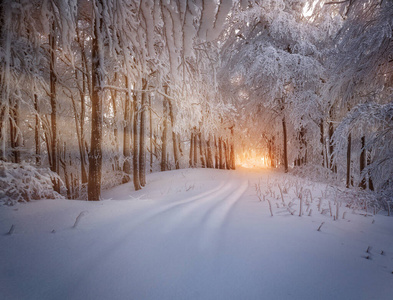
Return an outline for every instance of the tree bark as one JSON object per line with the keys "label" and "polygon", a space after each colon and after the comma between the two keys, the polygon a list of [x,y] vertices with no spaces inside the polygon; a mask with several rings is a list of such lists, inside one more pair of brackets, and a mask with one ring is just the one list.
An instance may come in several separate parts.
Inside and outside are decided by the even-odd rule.
{"label": "tree bark", "polygon": [[167,107],[167,100],[164,96],[163,103],[163,125],[162,140],[161,167],[161,171],[165,171],[167,166],[167,120],[168,116]]}
{"label": "tree bark", "polygon": [[103,71],[104,63],[102,60],[104,54],[102,47],[103,42],[102,40],[103,22],[101,13],[103,8],[103,0],[93,0],[94,19],[94,23],[93,27],[94,31],[94,35],[92,41],[92,76],[91,119],[91,143],[89,157],[89,168],[88,191],[88,201],[96,201],[100,200],[101,188],[102,164],[102,136],[103,116],[102,97],[103,93],[104,69]]}
{"label": "tree bark", "polygon": [[41,164],[41,150],[40,129],[40,125],[39,110],[39,106],[38,97],[36,93],[34,95],[34,99],[35,119],[35,144],[36,166],[40,166]]}
{"label": "tree bark", "polygon": [[[49,36],[50,50],[50,94],[51,116],[51,133],[52,137],[51,144],[51,170],[56,173],[59,173],[58,163],[57,148],[57,101],[56,88],[57,78],[55,70],[56,56],[55,57],[56,47],[56,35],[55,24],[53,20],[52,24],[52,28],[51,32]],[[60,191],[60,187],[59,183],[56,178],[53,183],[54,185],[54,190],[59,193]]]}
{"label": "tree bark", "polygon": [[288,171],[288,160],[287,143],[287,132],[285,116],[284,116],[282,120],[283,134],[283,145],[284,151],[283,155],[284,161],[284,170],[286,174]]}
{"label": "tree bark", "polygon": [[189,167],[193,167],[193,152],[194,144],[193,146],[194,140],[194,136],[193,132],[191,132],[190,143],[189,161]]}
{"label": "tree bark", "polygon": [[193,166],[196,167],[197,167],[198,161],[198,153],[197,148],[198,146],[197,141],[198,135],[195,127],[194,129],[194,141],[193,146],[194,144],[194,148],[193,152],[194,156]]}
{"label": "tree bark", "polygon": [[131,95],[129,89],[129,80],[128,76],[124,76],[125,78],[125,86],[127,90],[125,97],[124,116],[123,142],[123,154],[124,158],[123,171],[124,174],[122,179],[122,183],[126,183],[130,181],[131,171],[131,116],[132,112],[131,111]]}
{"label": "tree bark", "polygon": [[141,189],[139,171],[140,171],[139,167],[139,141],[140,141],[138,128],[139,114],[138,94],[134,94],[133,99],[133,153],[133,159],[132,157],[133,165],[133,181],[135,190],[137,190]]}
{"label": "tree bark", "polygon": [[200,154],[201,164],[202,168],[206,168],[205,161],[203,153],[202,140],[202,135],[200,131],[198,135],[199,139],[199,144]]}
{"label": "tree bark", "polygon": [[[174,128],[174,120],[173,109],[171,101],[168,98],[169,113],[172,131],[173,152],[174,154],[175,167],[176,169],[180,169],[179,158],[177,144],[177,136],[173,128]],[[169,92],[165,93],[168,94],[168,93]]]}
{"label": "tree bark", "polygon": [[346,187],[349,188],[351,184],[351,134],[350,132],[347,138],[347,166]]}
{"label": "tree bark", "polygon": [[[147,92],[142,92],[141,100],[140,131],[140,142],[139,161],[140,173],[139,171],[140,180],[140,184],[143,188],[146,184],[146,163],[145,142],[146,124],[145,107],[147,102],[146,99],[149,95],[148,96]],[[142,79],[142,89],[145,90],[147,89],[147,81],[144,79]]]}
{"label": "tree bark", "polygon": [[[366,157],[365,140],[365,136],[362,136],[361,139],[361,146],[360,163],[360,171],[362,177],[362,173],[366,165]],[[366,180],[364,175],[359,185],[362,189],[366,189]]]}

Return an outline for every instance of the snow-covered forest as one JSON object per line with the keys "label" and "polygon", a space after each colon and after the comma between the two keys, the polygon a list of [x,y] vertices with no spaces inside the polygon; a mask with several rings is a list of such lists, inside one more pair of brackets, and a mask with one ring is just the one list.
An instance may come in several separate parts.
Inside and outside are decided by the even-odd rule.
{"label": "snow-covered forest", "polygon": [[[311,166],[349,186],[359,186],[382,193],[392,189],[393,162],[392,107],[392,40],[393,6],[391,2],[363,0],[335,2],[297,0],[239,1],[114,1],[5,0],[1,2],[1,141],[2,197],[11,202],[51,196],[78,199],[100,200],[100,191],[133,180],[135,191],[146,186],[146,173],[192,167],[234,169],[236,164],[263,159],[263,163],[287,172],[297,166]],[[21,188],[6,187],[12,181]]]}
{"label": "snow-covered forest", "polygon": [[[160,288],[154,293],[147,284],[155,266],[132,265],[147,277],[130,278],[130,287],[117,274],[110,282],[120,280],[122,289],[113,299],[125,299],[129,288],[136,293],[129,299],[243,299],[231,270],[238,270],[248,294],[244,299],[333,299],[372,299],[390,299],[393,291],[384,286],[388,274],[393,273],[393,255],[391,210],[393,206],[393,2],[387,0],[0,0],[0,228],[7,235],[1,237],[0,262],[5,261],[0,279],[25,278],[29,286],[18,293],[18,287],[0,287],[0,293],[14,299],[108,299],[113,296],[103,284],[102,293],[75,289],[75,296],[63,287],[37,288],[41,279],[46,282],[59,273],[43,254],[31,268],[40,273],[43,260],[52,266],[47,277],[41,275],[31,282],[27,273],[11,264],[24,255],[21,250],[35,244],[33,253],[41,253],[37,244],[50,245],[47,236],[33,242],[34,233],[48,231],[64,237],[48,248],[64,247],[67,240],[83,253],[102,238],[106,239],[99,251],[105,251],[127,235],[127,228],[144,228],[139,232],[154,236],[155,240],[147,240],[138,233],[108,261],[120,268],[131,248],[138,248],[141,261],[153,261],[157,253],[142,254],[145,245],[159,246],[164,234],[176,232],[188,242],[195,265],[189,267],[197,272],[177,284],[188,287],[206,275],[200,283],[204,292],[179,291],[160,279],[156,283]],[[272,235],[285,236],[282,226],[291,226],[287,216],[309,216],[311,221],[293,221],[293,234],[287,242],[296,244],[310,227],[318,240],[326,227],[338,229],[337,241],[326,236],[321,245],[350,243],[343,257],[350,262],[354,251],[368,243],[380,244],[378,260],[371,255],[373,244],[352,266],[356,266],[331,284],[346,279],[344,275],[363,274],[347,287],[339,285],[340,295],[318,287],[305,294],[302,284],[274,293],[276,279],[264,279],[270,286],[264,293],[256,288],[258,277],[246,282],[247,275],[260,273],[255,269],[236,265],[236,257],[257,259],[257,251],[226,250],[221,261],[229,277],[218,277],[217,289],[231,281],[232,288],[222,293],[208,282],[217,274],[215,254],[213,245],[248,243],[257,249],[265,243],[244,241],[234,226],[240,224],[239,232],[247,232],[256,224],[272,228]],[[93,263],[84,253],[82,265],[62,263],[64,284],[77,271],[82,278]],[[374,262],[373,292],[353,289],[365,283],[369,269],[362,266],[365,257]],[[178,254],[177,263],[190,259],[179,248],[179,241],[172,235],[165,250]],[[365,229],[373,238],[366,241],[351,234],[369,221],[372,216],[373,229]],[[86,232],[79,232],[77,243],[71,232],[59,233],[72,217],[73,231],[80,230],[79,222],[86,222]],[[282,250],[263,229],[253,232],[274,244],[272,252]],[[91,286],[105,274],[105,265],[84,285]],[[315,250],[330,256],[308,240],[298,251]],[[312,281],[313,264],[304,261],[304,276]],[[190,238],[188,230],[194,226],[203,232],[200,238]],[[167,261],[160,270],[167,269],[172,277],[178,271]],[[236,234],[227,240],[224,228]],[[73,256],[62,250],[57,258]],[[18,229],[27,236],[17,240]],[[207,261],[200,255],[209,248]],[[339,225],[322,225],[339,219]],[[329,268],[329,263],[320,263],[319,268]],[[11,238],[15,238],[9,248],[5,244]],[[163,231],[157,232],[149,220]],[[183,210],[176,216],[174,208]],[[274,264],[265,266],[274,271]]]}

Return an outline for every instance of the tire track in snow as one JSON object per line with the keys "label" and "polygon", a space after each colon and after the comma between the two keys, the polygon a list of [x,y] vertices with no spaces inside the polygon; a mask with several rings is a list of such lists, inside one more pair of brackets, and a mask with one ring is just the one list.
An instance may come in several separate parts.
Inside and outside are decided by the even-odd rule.
{"label": "tire track in snow", "polygon": [[[220,204],[221,201],[225,200],[226,196],[232,192],[234,183],[233,180],[226,181],[225,185],[220,185],[215,191],[209,194],[201,196],[197,199],[199,201],[194,201],[181,209],[178,214],[174,216],[174,218],[169,219],[166,221],[166,225],[164,225],[164,232],[168,233],[173,231],[178,227],[185,223],[196,223],[194,227],[196,227],[202,223],[203,216]],[[192,220],[193,218],[197,220]]]}
{"label": "tire track in snow", "polygon": [[221,201],[210,211],[205,215],[201,222],[204,229],[201,236],[200,245],[201,250],[207,249],[220,234],[220,229],[224,226],[225,222],[236,203],[237,203],[248,188],[248,181],[243,181],[240,185],[235,188],[232,194],[225,198]]}

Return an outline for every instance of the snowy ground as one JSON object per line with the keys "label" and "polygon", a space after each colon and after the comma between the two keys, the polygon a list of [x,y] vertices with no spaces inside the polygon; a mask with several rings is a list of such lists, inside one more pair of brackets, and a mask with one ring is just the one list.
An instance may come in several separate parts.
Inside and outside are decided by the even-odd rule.
{"label": "snowy ground", "polygon": [[[348,209],[342,199],[335,199],[334,190],[325,185],[310,182],[269,170],[242,169],[235,171],[188,169],[148,175],[148,187],[135,193],[129,184],[118,187],[104,194],[105,201],[95,202],[60,200],[42,200],[10,207],[0,206],[0,299],[311,299],[393,299],[393,217],[387,217],[385,212],[366,216],[364,211]],[[303,215],[299,217],[300,201],[296,194],[303,190]],[[338,221],[330,216],[329,201],[334,215],[339,204]],[[262,202],[258,200],[255,184],[260,187]],[[12,224],[16,225],[13,234],[7,234]],[[271,202],[273,215],[271,217],[267,199]],[[78,224],[73,228],[76,218],[82,212]],[[279,187],[283,190],[283,204]],[[323,221],[322,230],[316,231]]]}

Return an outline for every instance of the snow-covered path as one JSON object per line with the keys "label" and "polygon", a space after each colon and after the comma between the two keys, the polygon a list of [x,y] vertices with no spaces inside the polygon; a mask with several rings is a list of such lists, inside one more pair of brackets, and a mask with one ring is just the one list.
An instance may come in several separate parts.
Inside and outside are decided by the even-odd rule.
{"label": "snow-covered path", "polygon": [[[5,234],[13,223],[15,228],[13,235],[0,235],[0,299],[391,299],[393,295],[393,219],[382,215],[365,217],[348,209],[345,217],[335,221],[329,215],[319,213],[317,197],[321,197],[321,213],[329,202],[329,195],[324,191],[325,185],[300,181],[302,187],[309,189],[314,199],[312,203],[307,200],[307,210],[313,209],[311,216],[306,213],[299,218],[299,199],[295,199],[295,178],[266,170],[246,170],[230,171],[195,169],[152,174],[148,178],[148,188],[132,193],[130,183],[103,194],[106,200],[99,202],[41,200],[25,205],[0,208],[0,231]],[[272,204],[274,216],[270,215],[267,201],[259,201],[254,188],[258,182]],[[282,204],[278,186],[287,188],[283,196],[286,206]],[[76,228],[72,228],[76,218],[83,211],[82,217]],[[287,209],[288,205],[295,212],[292,216]],[[326,222],[320,231],[316,230],[322,222]],[[347,209],[342,204],[340,215]]]}

